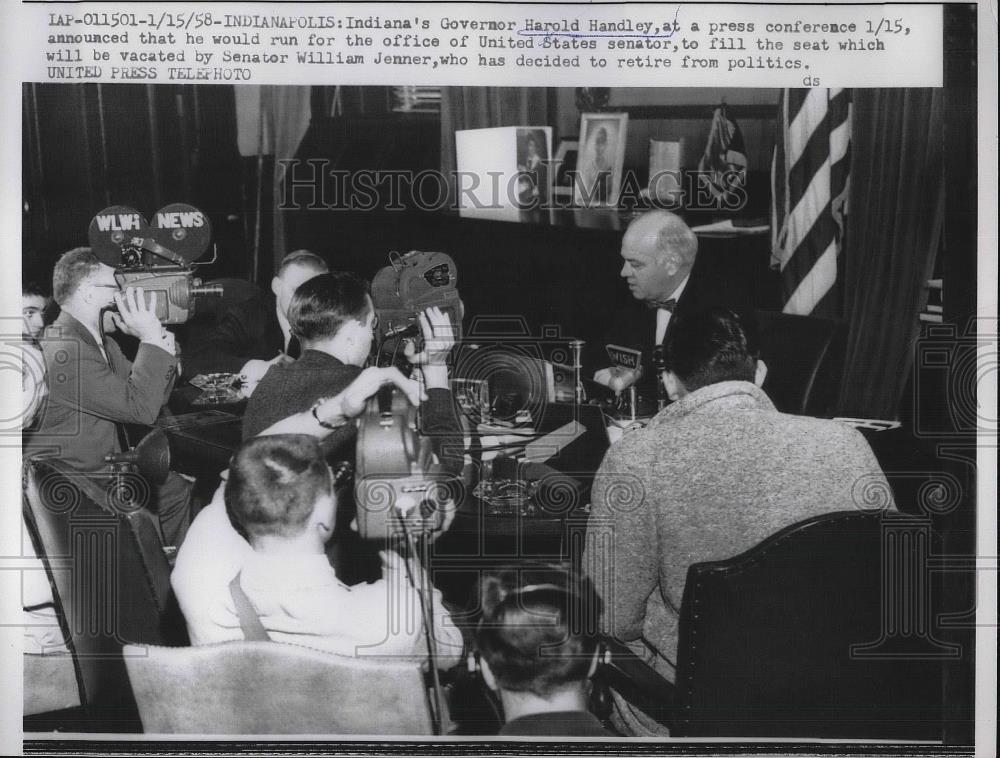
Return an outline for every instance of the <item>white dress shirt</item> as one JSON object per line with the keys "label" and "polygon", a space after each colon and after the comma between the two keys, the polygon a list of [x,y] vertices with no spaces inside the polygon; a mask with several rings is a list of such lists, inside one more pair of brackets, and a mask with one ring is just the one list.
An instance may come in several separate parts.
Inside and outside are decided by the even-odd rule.
{"label": "white dress shirt", "polygon": [[[672,312],[664,308],[657,308],[655,339],[654,345],[661,345],[670,320],[672,316]],[[691,275],[687,275],[684,279],[667,299],[672,299],[678,301]]]}

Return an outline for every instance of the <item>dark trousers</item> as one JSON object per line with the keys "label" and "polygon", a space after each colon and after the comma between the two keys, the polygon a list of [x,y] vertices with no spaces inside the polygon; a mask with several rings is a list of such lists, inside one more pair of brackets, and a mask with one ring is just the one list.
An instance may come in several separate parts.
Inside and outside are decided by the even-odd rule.
{"label": "dark trousers", "polygon": [[163,484],[154,488],[150,508],[158,517],[161,539],[164,545],[179,547],[185,536],[191,521],[191,490],[194,485],[172,470]]}

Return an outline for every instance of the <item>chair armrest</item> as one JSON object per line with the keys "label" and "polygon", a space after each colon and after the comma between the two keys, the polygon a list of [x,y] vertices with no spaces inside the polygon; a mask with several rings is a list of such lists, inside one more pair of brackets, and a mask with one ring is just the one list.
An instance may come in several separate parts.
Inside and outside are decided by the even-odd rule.
{"label": "chair armrest", "polygon": [[663,724],[670,726],[676,718],[675,705],[677,698],[675,685],[657,672],[623,643],[616,639],[604,637],[602,641],[603,651],[595,679],[613,689],[628,702]]}

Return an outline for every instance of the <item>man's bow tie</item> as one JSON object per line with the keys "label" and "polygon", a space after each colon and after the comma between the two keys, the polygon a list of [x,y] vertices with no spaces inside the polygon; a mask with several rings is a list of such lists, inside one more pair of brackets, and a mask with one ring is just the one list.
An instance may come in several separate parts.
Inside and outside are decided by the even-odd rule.
{"label": "man's bow tie", "polygon": [[677,306],[677,301],[674,297],[667,300],[660,302],[655,302],[651,303],[651,307],[665,310],[673,314]]}

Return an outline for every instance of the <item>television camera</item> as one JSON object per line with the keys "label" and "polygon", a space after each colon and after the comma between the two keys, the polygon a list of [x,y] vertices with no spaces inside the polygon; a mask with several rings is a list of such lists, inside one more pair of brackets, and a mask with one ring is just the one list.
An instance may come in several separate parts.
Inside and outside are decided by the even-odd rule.
{"label": "television camera", "polygon": [[224,290],[218,285],[204,284],[195,275],[195,266],[214,263],[216,256],[201,264],[194,263],[203,256],[211,241],[211,226],[205,214],[193,206],[175,202],[155,212],[152,226],[138,211],[126,206],[111,206],[97,213],[89,225],[89,239],[91,248],[98,260],[115,269],[115,278],[119,288],[142,287],[148,304],[156,292],[156,316],[164,324],[179,324],[187,322],[195,312],[197,298],[204,296],[221,296]]}
{"label": "television camera", "polygon": [[390,264],[380,269],[372,280],[371,294],[378,321],[378,334],[380,346],[385,349],[391,341],[397,344],[400,339],[421,336],[417,315],[428,307],[437,306],[449,316],[456,329],[460,329],[465,310],[457,289],[457,269],[452,258],[443,252],[430,252],[413,250],[402,255],[394,251],[389,256]]}

